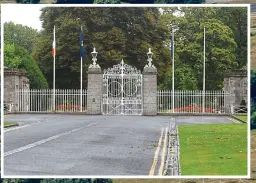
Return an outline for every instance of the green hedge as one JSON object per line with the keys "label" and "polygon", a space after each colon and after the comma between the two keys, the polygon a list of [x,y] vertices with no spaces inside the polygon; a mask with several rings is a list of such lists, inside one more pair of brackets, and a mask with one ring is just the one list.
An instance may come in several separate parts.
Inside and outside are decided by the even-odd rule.
{"label": "green hedge", "polygon": [[4,66],[5,66],[9,68],[16,68],[25,69],[27,73],[27,75],[30,81],[30,88],[38,89],[43,88],[48,88],[48,84],[45,77],[44,76],[37,64],[32,58],[28,52],[28,51],[21,47],[11,44],[5,44],[4,49]]}

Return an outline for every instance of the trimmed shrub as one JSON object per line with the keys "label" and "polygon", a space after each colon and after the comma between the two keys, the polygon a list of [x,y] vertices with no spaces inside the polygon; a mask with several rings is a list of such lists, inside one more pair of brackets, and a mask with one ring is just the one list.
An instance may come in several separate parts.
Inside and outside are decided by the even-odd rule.
{"label": "trimmed shrub", "polygon": [[4,49],[4,66],[11,68],[14,68],[25,69],[27,73],[27,75],[30,81],[30,88],[40,89],[43,88],[48,88],[48,84],[43,74],[39,68],[37,64],[32,58],[28,52],[28,51],[21,47],[17,46],[13,44],[5,44]]}

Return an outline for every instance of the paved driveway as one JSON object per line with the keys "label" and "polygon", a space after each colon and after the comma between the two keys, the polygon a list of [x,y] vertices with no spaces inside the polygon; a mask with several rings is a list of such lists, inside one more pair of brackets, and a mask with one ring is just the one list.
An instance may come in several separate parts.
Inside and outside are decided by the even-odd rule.
{"label": "paved driveway", "polygon": [[[98,116],[76,115],[46,115],[33,114],[29,115],[9,115],[5,116],[5,121],[14,121],[19,122],[20,127],[5,130],[4,135],[4,176],[13,175],[115,175],[149,175],[150,171],[154,175],[159,175],[159,170],[163,160],[162,156],[163,144],[158,145],[159,140],[164,141],[164,137],[163,133],[171,120],[171,116],[158,116],[154,117],[138,116]],[[178,124],[231,123],[231,121],[225,117],[190,117],[175,117]],[[154,167],[153,162],[156,162]]]}

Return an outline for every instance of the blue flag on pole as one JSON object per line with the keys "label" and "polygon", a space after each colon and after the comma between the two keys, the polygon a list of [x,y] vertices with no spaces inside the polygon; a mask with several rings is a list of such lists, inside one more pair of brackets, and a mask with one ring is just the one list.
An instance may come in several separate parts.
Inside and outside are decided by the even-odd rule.
{"label": "blue flag on pole", "polygon": [[83,57],[84,57],[84,52],[83,39],[83,35],[82,28],[81,26],[80,35],[80,56]]}

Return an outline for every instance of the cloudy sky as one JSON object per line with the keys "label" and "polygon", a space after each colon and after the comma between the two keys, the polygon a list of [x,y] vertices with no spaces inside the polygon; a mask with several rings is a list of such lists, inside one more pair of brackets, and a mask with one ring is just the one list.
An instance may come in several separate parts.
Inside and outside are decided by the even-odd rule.
{"label": "cloudy sky", "polygon": [[41,30],[41,22],[39,19],[41,13],[40,9],[46,6],[44,5],[39,5],[41,6],[35,5],[24,5],[18,4],[20,5],[14,4],[4,4],[6,5],[2,5],[2,12],[1,17],[3,22],[7,22],[11,21],[17,24],[20,24],[28,26],[38,30]]}

